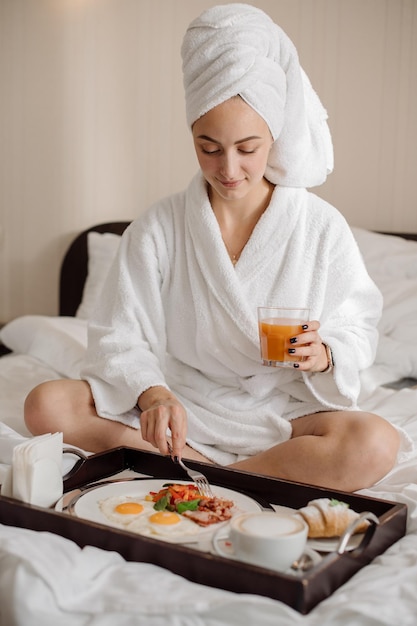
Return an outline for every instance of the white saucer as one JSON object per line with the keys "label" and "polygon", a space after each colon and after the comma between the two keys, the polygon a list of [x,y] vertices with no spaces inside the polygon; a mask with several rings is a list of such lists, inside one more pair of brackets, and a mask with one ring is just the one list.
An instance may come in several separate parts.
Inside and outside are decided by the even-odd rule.
{"label": "white saucer", "polygon": [[[340,541],[341,537],[334,537],[330,538],[308,538],[308,546],[313,549],[323,553],[331,552],[335,552],[338,548]],[[345,549],[345,551],[351,551],[355,549],[359,546],[363,539],[364,535],[363,533],[359,533],[351,536]]]}

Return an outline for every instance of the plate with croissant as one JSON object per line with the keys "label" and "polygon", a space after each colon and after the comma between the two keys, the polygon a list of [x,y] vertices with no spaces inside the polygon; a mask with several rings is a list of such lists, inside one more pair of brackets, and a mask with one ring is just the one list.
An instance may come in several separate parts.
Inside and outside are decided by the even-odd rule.
{"label": "plate with croissant", "polygon": [[[332,552],[337,550],[341,537],[350,524],[359,518],[360,514],[351,509],[349,504],[333,498],[321,498],[310,501],[305,507],[293,511],[305,520],[309,527],[308,540],[308,547],[319,552]],[[365,520],[357,526],[345,549],[351,551],[359,546],[363,538],[364,533],[369,525],[368,521]],[[277,509],[283,509],[288,507],[273,507]]]}

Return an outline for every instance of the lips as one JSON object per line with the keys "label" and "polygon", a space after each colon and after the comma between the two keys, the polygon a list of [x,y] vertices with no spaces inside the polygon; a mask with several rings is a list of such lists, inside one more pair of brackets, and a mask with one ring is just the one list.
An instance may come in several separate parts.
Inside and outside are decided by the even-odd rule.
{"label": "lips", "polygon": [[229,181],[225,181],[219,180],[220,184],[225,187],[229,189],[232,189],[238,187],[242,182],[241,180]]}

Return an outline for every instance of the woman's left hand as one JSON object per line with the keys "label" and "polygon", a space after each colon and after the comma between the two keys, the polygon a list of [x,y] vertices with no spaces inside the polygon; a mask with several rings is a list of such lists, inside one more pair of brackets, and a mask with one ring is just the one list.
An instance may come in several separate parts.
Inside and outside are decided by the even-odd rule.
{"label": "woman's left hand", "polygon": [[318,332],[320,326],[320,322],[316,320],[312,320],[307,323],[307,328],[300,334],[291,338],[291,346],[289,349],[289,354],[305,358],[305,360],[294,363],[294,367],[302,371],[320,372],[325,370],[328,366],[328,361],[326,349]]}

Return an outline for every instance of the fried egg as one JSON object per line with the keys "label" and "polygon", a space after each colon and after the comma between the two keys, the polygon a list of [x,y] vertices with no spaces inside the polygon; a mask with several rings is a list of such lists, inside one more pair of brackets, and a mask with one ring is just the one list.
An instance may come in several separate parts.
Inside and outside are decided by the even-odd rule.
{"label": "fried egg", "polygon": [[127,495],[113,496],[98,502],[98,505],[101,512],[110,522],[115,523],[119,525],[126,526],[132,521],[148,512],[148,513],[153,511],[152,503],[148,502],[141,498]]}
{"label": "fried egg", "polygon": [[98,502],[99,509],[108,522],[131,532],[149,536],[158,536],[166,539],[192,535],[198,533],[202,530],[197,524],[178,513],[165,510],[158,511],[154,509],[154,502],[148,500],[144,497],[137,497],[126,495],[124,496],[113,496]]}
{"label": "fried egg", "polygon": [[152,510],[149,514],[147,511],[144,516],[136,518],[129,523],[127,530],[137,533],[149,536],[157,536],[166,539],[172,538],[173,539],[197,534],[202,530],[196,523],[177,513],[165,510],[159,511]]}

